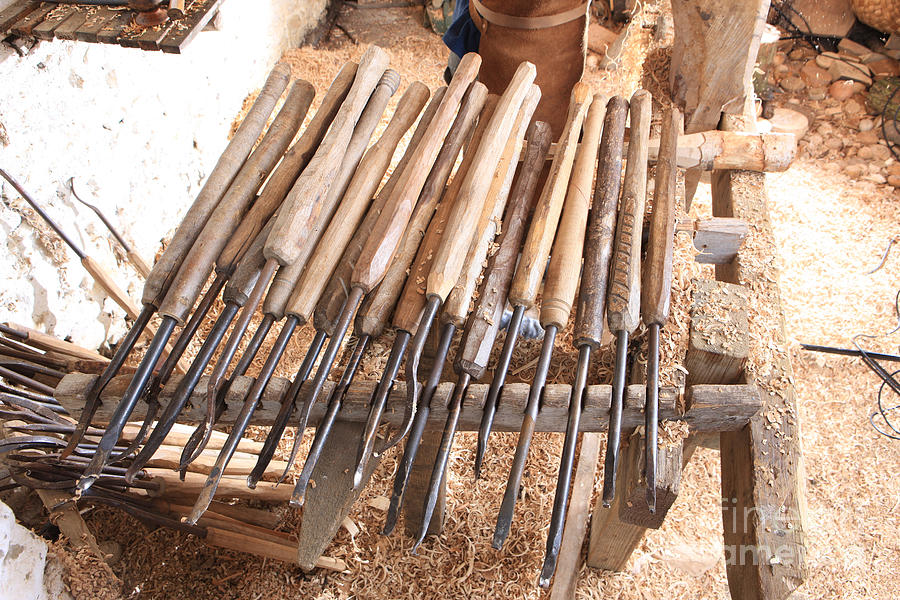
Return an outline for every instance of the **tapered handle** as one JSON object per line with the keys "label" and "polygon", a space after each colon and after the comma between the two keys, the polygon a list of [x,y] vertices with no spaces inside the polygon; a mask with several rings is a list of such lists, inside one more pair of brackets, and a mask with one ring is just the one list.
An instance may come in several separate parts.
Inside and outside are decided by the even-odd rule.
{"label": "tapered handle", "polygon": [[157,307],[161,304],[170,285],[192,245],[253,148],[277,102],[290,81],[290,67],[285,63],[278,63],[269,75],[255,102],[219,159],[197,197],[181,221],[171,241],[146,280],[142,296],[142,304],[149,304]]}
{"label": "tapered handle", "polygon": [[565,127],[558,143],[550,174],[545,184],[538,202],[511,287],[509,298],[510,303],[528,308],[534,305],[558,224],[577,147],[583,121],[592,98],[589,86],[579,81],[573,88]]}
{"label": "tapered handle", "polygon": [[477,124],[472,132],[472,137],[463,155],[463,159],[450,184],[447,188],[418,246],[414,261],[406,278],[401,297],[393,314],[393,326],[400,331],[415,332],[426,303],[426,279],[433,262],[436,250],[444,233],[451,209],[458,196],[462,181],[471,166],[478,147],[499,99],[497,95],[487,95]]}
{"label": "tapered handle", "polygon": [[534,84],[520,108],[512,132],[507,141],[494,174],[462,268],[456,284],[448,295],[444,305],[442,318],[461,329],[465,324],[478,280],[487,259],[491,245],[499,229],[523,144],[525,134],[541,96],[540,88]]}
{"label": "tapered handle", "polygon": [[358,312],[353,329],[359,335],[379,336],[394,311],[416,254],[428,226],[435,212],[435,208],[443,193],[450,174],[465,141],[468,137],[487,98],[487,88],[476,81],[470,88],[465,97],[455,120],[425,184],[402,241],[385,276],[379,284],[365,299]]}
{"label": "tapered handle", "polygon": [[339,169],[356,124],[370,96],[387,68],[389,58],[386,52],[376,46],[371,46],[361,59],[354,82],[328,132],[310,162],[298,178],[279,211],[278,216],[265,248],[266,258],[277,260],[280,265],[285,266],[295,263],[302,251],[304,232],[312,226],[323,209],[328,190]]}
{"label": "tapered handle", "polygon": [[118,286],[110,273],[99,263],[86,254],[80,261],[83,266],[93,278],[127,314],[132,319],[136,319],[140,311],[125,291]]}
{"label": "tapered handle", "polygon": [[399,141],[413,123],[428,99],[429,92],[427,86],[416,81],[407,89],[382,136],[363,157],[334,216],[328,226],[287,304],[286,311],[297,317],[301,323],[305,323],[311,318],[317,302],[325,288],[331,275],[361,222],[376,190],[387,169]]}
{"label": "tapered handle", "polygon": [[396,185],[424,136],[445,95],[447,87],[440,87],[433,95],[421,117],[406,150],[388,180],[371,204],[362,222],[354,233],[317,304],[313,317],[316,329],[332,334],[350,288],[352,273],[364,246]]}
{"label": "tapered handle", "polygon": [[233,274],[224,287],[222,295],[223,301],[241,306],[246,303],[254,287],[265,262],[265,258],[263,254],[263,249],[267,236],[274,222],[271,218],[258,235],[242,258],[238,262]]}
{"label": "tapered handle", "polygon": [[553,245],[542,297],[540,319],[543,327],[555,326],[562,331],[567,325],[578,286],[581,269],[583,249],[599,142],[608,98],[598,93],[593,99],[585,119],[581,143],[577,152],[568,187],[562,215]]}
{"label": "tapered handle", "polygon": [[477,380],[481,377],[488,364],[502,316],[520,248],[527,229],[528,219],[535,205],[537,197],[536,191],[538,180],[552,140],[551,126],[541,120],[531,124],[527,134],[527,148],[512,189],[502,223],[502,232],[497,240],[498,250],[489,260],[484,277],[478,289],[475,307],[467,319],[457,359],[457,368]]}
{"label": "tapered handle", "polygon": [[664,324],[669,315],[673,262],[673,251],[675,227],[676,191],[676,178],[677,172],[676,159],[678,139],[681,127],[681,115],[679,110],[673,107],[666,114],[663,120],[659,156],[657,161],[653,203],[647,251],[643,267],[641,312],[645,324]]}
{"label": "tapered handle", "polygon": [[596,348],[600,346],[605,322],[606,293],[621,185],[625,127],[629,103],[619,95],[608,101],[600,146],[595,189],[585,239],[583,271],[579,290],[574,335],[574,346],[587,345]]}
{"label": "tapered handle", "polygon": [[233,265],[244,250],[255,238],[259,231],[282,203],[299,175],[307,165],[324,137],[351,87],[358,67],[355,62],[346,62],[333,81],[315,114],[296,143],[292,145],[268,180],[259,197],[229,240],[217,261],[217,271],[225,273],[228,265]]}
{"label": "tapered handle", "polygon": [[611,272],[608,286],[607,319],[610,329],[617,332],[624,331],[630,333],[638,326],[640,315],[640,253],[646,190],[648,145],[651,115],[651,96],[646,90],[637,90],[632,97],[630,105],[630,135],[626,166],[612,258]]}
{"label": "tapered handle", "polygon": [[401,240],[425,181],[443,144],[464,94],[474,80],[480,67],[481,57],[470,52],[463,57],[435,116],[408,167],[404,171],[365,245],[352,275],[352,283],[368,294],[382,279]]}
{"label": "tapered handle", "polygon": [[209,219],[183,262],[182,267],[159,308],[160,314],[173,318],[182,323],[189,314],[211,271],[215,261],[231,234],[237,227],[249,205],[256,197],[257,190],[282,156],[301,125],[307,96],[307,82],[298,82],[293,86],[284,104],[260,144],[247,161]]}
{"label": "tapered handle", "polygon": [[132,249],[126,252],[127,259],[145,279],[149,277],[152,268],[146,263],[141,255],[136,250]]}
{"label": "tapered handle", "polygon": [[530,91],[536,75],[536,68],[532,63],[523,62],[519,66],[499,101],[485,134],[460,189],[459,196],[448,218],[447,229],[451,234],[443,237],[427,279],[427,296],[437,296],[444,302],[458,280],[486,200],[491,181],[507,141],[511,135],[520,109]]}

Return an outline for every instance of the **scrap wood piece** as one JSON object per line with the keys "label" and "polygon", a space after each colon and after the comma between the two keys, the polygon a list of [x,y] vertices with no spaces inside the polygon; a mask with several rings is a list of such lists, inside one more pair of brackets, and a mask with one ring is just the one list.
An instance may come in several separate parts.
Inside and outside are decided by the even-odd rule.
{"label": "scrap wood piece", "polygon": [[32,34],[35,38],[43,40],[52,40],[54,36],[53,31],[60,25],[70,17],[78,12],[79,8],[75,6],[57,5],[57,7],[51,10],[45,17],[42,22],[33,28]]}
{"label": "scrap wood piece", "polygon": [[98,33],[104,28],[108,21],[122,11],[115,11],[107,7],[98,7],[88,11],[85,21],[78,28],[75,32],[75,39],[81,41],[94,42],[98,42]]}
{"label": "scrap wood piece", "polygon": [[[39,6],[36,9],[31,11],[15,22],[8,27],[10,33],[23,37],[31,37],[33,28],[40,24],[46,15],[57,6],[51,3],[33,3]],[[0,27],[0,33],[4,29]]]}
{"label": "scrap wood piece", "polygon": [[187,8],[185,16],[176,22],[170,31],[159,43],[160,50],[169,53],[180,53],[206,25],[216,13],[222,0],[197,0]]}
{"label": "scrap wood piece", "polygon": [[53,30],[53,34],[57,39],[72,40],[76,40],[76,31],[86,22],[89,13],[83,9],[72,13],[66,20],[61,23]]}
{"label": "scrap wood piece", "polygon": [[0,12],[0,33],[6,33],[18,21],[34,11],[39,7],[40,3],[27,1],[28,2],[14,2]]}

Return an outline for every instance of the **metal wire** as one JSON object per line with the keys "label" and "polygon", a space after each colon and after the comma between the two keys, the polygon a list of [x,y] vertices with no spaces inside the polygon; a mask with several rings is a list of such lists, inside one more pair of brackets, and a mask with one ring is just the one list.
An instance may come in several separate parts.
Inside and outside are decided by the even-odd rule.
{"label": "metal wire", "polygon": [[900,330],[900,289],[895,296],[894,308],[897,319],[897,325],[891,330],[881,335],[859,334],[852,338],[852,342],[859,352],[863,361],[882,381],[876,397],[876,407],[870,416],[870,422],[873,428],[880,434],[891,439],[900,440],[900,430],[891,420],[889,413],[900,409],[900,404],[885,408],[884,387],[889,387],[900,400],[900,382],[895,378],[900,371],[889,372],[869,353],[861,345],[859,340],[866,339],[874,340],[892,335]]}

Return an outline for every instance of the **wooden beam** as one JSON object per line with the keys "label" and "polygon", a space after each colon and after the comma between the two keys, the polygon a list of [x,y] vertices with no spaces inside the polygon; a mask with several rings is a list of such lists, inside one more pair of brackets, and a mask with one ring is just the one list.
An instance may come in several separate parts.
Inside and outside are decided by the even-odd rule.
{"label": "wooden beam", "polygon": [[[633,477],[625,481],[625,485],[622,491],[623,501],[619,507],[619,517],[622,522],[654,529],[660,528],[669,510],[676,500],[680,487],[681,472],[683,467],[682,454],[682,442],[657,447],[656,512],[650,513],[646,498],[646,479],[643,468],[632,470]],[[640,443],[631,444],[628,449],[628,453],[637,453],[637,457],[626,459],[637,465],[645,465],[644,457],[645,445],[641,436]]]}
{"label": "wooden beam", "polygon": [[684,365],[688,373],[686,381],[687,386],[706,383],[715,384],[731,384],[741,381],[749,352],[747,305],[749,292],[744,286],[708,280],[697,280],[692,298],[689,343],[685,358]]}
{"label": "wooden beam", "polygon": [[[743,426],[726,418],[716,418],[717,409],[704,405],[682,415],[676,409],[677,393],[676,388],[667,387],[660,390],[660,420],[683,420],[699,431],[720,431]],[[542,407],[537,419],[537,431],[565,431],[570,386],[566,384],[550,384],[545,387]],[[494,429],[498,431],[519,431],[529,390],[528,383],[510,383],[504,387],[496,415]],[[607,385],[588,385],[580,432],[605,431],[607,427],[611,387]],[[79,415],[84,403],[84,396],[96,376],[77,373],[66,375],[56,388],[55,397],[70,414]],[[351,385],[338,419],[350,422],[363,422],[367,419],[370,400],[376,381],[360,381]],[[289,386],[289,380],[282,378],[272,378],[251,421],[252,425],[271,425],[280,406],[281,398]],[[478,431],[488,384],[471,384],[468,389],[459,421],[459,431]],[[132,377],[126,375],[114,378],[101,396],[101,404],[93,421],[96,426],[107,422]],[[644,424],[643,408],[645,389],[643,385],[627,386],[623,421],[626,427],[637,427]],[[443,430],[447,415],[446,407],[454,384],[445,381],[439,385],[435,393],[426,430],[437,431]],[[218,422],[218,428],[232,425],[243,399],[253,380],[247,376],[235,379],[226,399],[229,407]],[[396,425],[402,421],[406,400],[404,382],[398,382],[393,386],[382,421]],[[191,402],[178,418],[180,423],[199,423],[205,411],[203,399],[207,383],[204,376],[196,387]],[[722,403],[749,402],[750,415],[758,409],[758,399],[744,386],[721,387],[717,392]],[[334,383],[326,382],[319,401],[312,408],[308,426],[316,426],[325,412],[326,402]],[[182,377],[176,373],[158,398],[164,407],[169,402]],[[141,421],[147,408],[139,402],[131,418]]]}
{"label": "wooden beam", "polygon": [[731,218],[714,217],[703,219],[695,219],[679,222],[676,228],[676,232],[686,232],[692,236],[694,245],[699,254],[695,256],[696,262],[703,264],[727,264],[733,262],[749,230],[748,224],[743,220]]}
{"label": "wooden beam", "polygon": [[[402,500],[402,509],[404,516],[404,526],[407,534],[414,538],[418,535],[418,529],[423,517],[425,501],[442,436],[442,431],[427,431],[423,434]],[[438,498],[426,534],[431,535],[438,535],[442,528],[445,515],[447,487],[447,470],[445,470],[439,489]]]}

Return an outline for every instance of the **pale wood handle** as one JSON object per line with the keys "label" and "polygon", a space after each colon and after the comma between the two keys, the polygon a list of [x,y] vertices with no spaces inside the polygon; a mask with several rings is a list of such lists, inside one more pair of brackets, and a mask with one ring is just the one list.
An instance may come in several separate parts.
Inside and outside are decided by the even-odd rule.
{"label": "pale wood handle", "polygon": [[511,288],[509,298],[510,303],[528,308],[534,305],[559,220],[584,118],[592,99],[589,86],[579,81],[573,88],[565,127],[557,147],[557,152],[536,208]]}
{"label": "pale wood handle", "polygon": [[585,238],[583,271],[578,296],[578,304],[574,334],[574,346],[590,345],[595,348],[600,346],[604,330],[605,318],[606,293],[621,184],[622,165],[625,127],[629,103],[619,95],[611,99],[607,105],[599,154],[595,191]]}
{"label": "pale wood handle", "polygon": [[474,294],[478,279],[486,262],[490,246],[498,232],[509,194],[527,128],[530,122],[541,96],[540,88],[533,84],[518,113],[517,118],[495,171],[458,280],[447,297],[443,310],[442,318],[460,328],[464,326]]}
{"label": "pale wood handle", "polygon": [[179,271],[159,308],[159,313],[183,322],[193,307],[213,267],[215,261],[232,233],[237,227],[249,205],[256,197],[257,190],[277,163],[302,124],[308,83],[298,82],[293,85],[283,106],[257,148],[244,165],[209,219],[185,258]]}
{"label": "pale wood handle", "polygon": [[333,81],[315,114],[297,142],[292,145],[268,180],[259,197],[229,240],[219,257],[217,267],[220,272],[224,272],[223,265],[232,264],[259,232],[262,227],[282,203],[299,175],[306,166],[321,142],[351,87],[358,67],[357,63],[349,62],[344,64]]}
{"label": "pale wood handle", "polygon": [[148,265],[136,250],[132,249],[126,253],[128,260],[133,266],[145,279],[149,277],[151,270],[150,266]]}
{"label": "pale wood handle", "polygon": [[94,351],[45,333],[20,325],[4,321],[3,326],[14,331],[13,335],[39,349],[89,361],[98,361],[106,363],[110,360]]}
{"label": "pale wood handle", "polygon": [[344,302],[350,289],[352,273],[364,245],[402,174],[419,145],[446,92],[446,86],[436,90],[421,117],[406,150],[387,181],[371,204],[363,221],[354,233],[330,279],[317,305],[313,316],[315,328],[331,335],[334,331],[336,321],[340,314]]}
{"label": "pale wood handle", "polygon": [[365,155],[351,181],[336,213],[330,222],[287,305],[286,311],[305,323],[312,317],[314,309],[341,257],[351,240],[371,203],[372,198],[389,165],[399,141],[413,123],[428,99],[429,93],[427,86],[415,81],[405,92],[383,134]]}
{"label": "pale wood handle", "polygon": [[230,277],[223,290],[222,297],[223,301],[232,303],[242,307],[247,301],[253,289],[265,263],[263,252],[266,237],[272,226],[274,220],[270,220],[258,235],[237,265],[232,276]]}
{"label": "pale wood handle", "polygon": [[453,205],[458,197],[461,182],[471,166],[478,147],[499,99],[497,95],[488,95],[485,100],[476,127],[472,130],[471,139],[463,154],[463,158],[450,184],[445,191],[422,237],[415,255],[414,263],[410,268],[399,300],[394,311],[392,323],[396,329],[409,332],[415,332],[425,305],[425,290],[426,278],[434,259],[436,249],[445,230],[447,220]]}
{"label": "pale wood handle", "polygon": [[265,254],[267,259],[274,259],[284,266],[295,263],[301,252],[304,233],[317,219],[318,214],[322,211],[328,189],[339,169],[357,121],[374,89],[387,68],[389,58],[386,52],[376,46],[371,46],[361,59],[354,82],[329,131],[310,162],[298,178],[278,212],[278,217],[266,245]]}
{"label": "pale wood handle", "polygon": [[219,159],[197,197],[181,221],[173,237],[146,280],[142,296],[142,303],[157,307],[161,304],[170,285],[189,250],[215,208],[249,155],[277,102],[290,80],[290,67],[285,63],[278,63],[269,75],[255,102]]}
{"label": "pale wood handle", "polygon": [[608,289],[607,312],[607,321],[611,330],[632,332],[639,324],[640,284],[640,253],[646,190],[648,145],[651,116],[651,96],[646,90],[637,90],[632,97],[630,105],[630,136],[624,180],[616,231]]}
{"label": "pale wood handle", "polygon": [[450,234],[443,237],[427,279],[427,295],[439,297],[444,302],[458,280],[490,187],[493,175],[496,170],[503,150],[512,134],[518,113],[531,88],[536,75],[536,67],[527,61],[520,64],[500,99],[470,168],[461,186],[458,198],[448,218],[446,229]]}
{"label": "pale wood handle", "polygon": [[543,327],[555,326],[562,331],[567,325],[578,286],[582,260],[582,255],[598,149],[608,98],[599,94],[594,96],[584,122],[582,138],[572,171],[562,214],[552,251],[542,296],[540,319]]}
{"label": "pale wood handle", "polygon": [[429,125],[427,132],[397,184],[364,247],[351,277],[352,284],[359,287],[366,293],[370,292],[382,279],[401,240],[420,192],[448,133],[464,94],[474,80],[480,67],[481,59],[477,54],[469,53],[464,56],[460,63],[437,112]]}
{"label": "pale wood handle", "polygon": [[470,87],[425,184],[401,243],[384,278],[372,292],[367,295],[358,312],[353,329],[359,335],[379,336],[393,312],[407,278],[407,274],[446,185],[447,180],[460,152],[487,98],[487,87],[477,82]]}
{"label": "pale wood handle", "polygon": [[85,255],[81,260],[81,263],[85,269],[92,277],[106,292],[128,315],[132,319],[136,319],[140,311],[125,291],[120,288],[110,273],[99,263],[89,256]]}
{"label": "pale wood handle", "polygon": [[502,225],[502,232],[497,241],[499,249],[489,260],[485,275],[479,288],[476,304],[466,323],[456,363],[461,371],[468,373],[475,380],[480,379],[488,364],[500,323],[520,248],[527,229],[528,220],[537,200],[536,188],[552,138],[551,126],[541,120],[531,124],[527,137],[527,148],[511,193]]}
{"label": "pale wood handle", "polygon": [[669,313],[673,264],[673,249],[675,229],[676,191],[676,179],[677,173],[676,160],[677,142],[682,124],[680,111],[673,107],[665,115],[662,125],[659,156],[656,166],[656,176],[647,250],[643,267],[641,312],[644,323],[663,325],[667,319]]}

